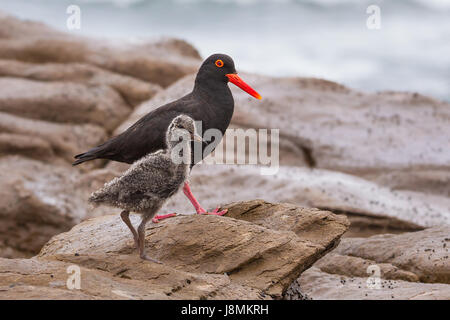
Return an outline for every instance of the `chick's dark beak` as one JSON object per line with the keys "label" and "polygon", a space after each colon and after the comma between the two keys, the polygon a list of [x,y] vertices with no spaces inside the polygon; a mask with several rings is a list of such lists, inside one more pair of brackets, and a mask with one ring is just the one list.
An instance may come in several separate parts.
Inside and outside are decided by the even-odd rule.
{"label": "chick's dark beak", "polygon": [[249,94],[257,99],[262,99],[262,98],[258,92],[257,92],[241,79],[237,74],[233,73],[229,74],[226,74],[227,79],[228,78],[230,82],[234,84]]}
{"label": "chick's dark beak", "polygon": [[195,134],[191,134],[191,140],[194,141],[202,142],[203,141],[201,137],[199,135]]}

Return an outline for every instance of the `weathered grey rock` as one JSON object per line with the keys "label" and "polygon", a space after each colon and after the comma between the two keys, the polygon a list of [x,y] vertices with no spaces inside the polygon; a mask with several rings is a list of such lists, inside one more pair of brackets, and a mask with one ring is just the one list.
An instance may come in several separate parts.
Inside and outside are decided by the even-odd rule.
{"label": "weathered grey rock", "polygon": [[321,210],[313,208],[305,208],[292,204],[285,203],[281,204],[275,204],[267,202],[263,200],[252,200],[254,201],[239,202],[224,206],[222,209],[228,208],[227,217],[247,221],[261,226],[270,229],[282,231],[292,231],[298,236],[305,240],[322,245],[325,248],[332,248],[336,246],[340,238],[347,230],[349,226],[346,216],[333,214],[329,211]]}
{"label": "weathered grey rock", "polygon": [[106,134],[105,130],[96,125],[88,124],[64,124],[32,119],[28,119],[6,113],[0,112],[0,133],[2,137],[0,140],[0,154],[17,154],[54,162],[62,158],[69,162],[73,162],[73,155],[78,153],[100,143],[106,139]]}
{"label": "weathered grey rock", "polygon": [[367,277],[363,278],[359,277],[350,277],[322,272],[317,266],[305,271],[302,275],[289,290],[285,298],[289,299],[292,298],[304,297],[315,300],[331,299],[336,300],[446,300],[450,299],[450,285],[446,284],[409,282],[400,280],[381,280],[381,289],[373,289],[367,286]]}
{"label": "weathered grey rock", "polygon": [[417,275],[421,282],[437,282],[450,284],[450,260],[449,256],[450,238],[450,226],[447,224],[412,233],[405,233],[397,235],[386,234],[373,236],[368,238],[349,238],[344,240],[336,250],[335,252],[341,255],[345,255],[367,259],[380,263],[389,263],[401,269],[409,271]]}
{"label": "weathered grey rock", "polygon": [[126,102],[132,106],[136,105],[143,101],[148,99],[161,90],[161,86],[150,83],[128,76],[108,71],[91,65],[79,63],[43,63],[41,64],[29,63],[13,60],[0,60],[0,76],[25,78],[33,80],[46,81],[74,82],[92,86],[109,86],[117,91],[123,97]]}
{"label": "weathered grey rock", "polygon": [[107,130],[111,130],[117,126],[131,111],[130,107],[126,104],[117,92],[107,86],[84,86],[86,85],[67,82],[42,82],[30,80],[4,77],[0,79],[0,111],[31,119],[44,120],[53,122],[82,124],[89,123],[98,125],[103,127]]}
{"label": "weathered grey rock", "polygon": [[369,266],[376,265],[379,267],[381,278],[387,280],[401,280],[413,282],[419,282],[419,277],[412,272],[403,270],[389,263],[378,263],[372,260],[365,259],[349,255],[342,255],[334,253],[330,253],[315,263],[315,267],[319,268],[321,271],[333,274],[343,275],[351,277],[367,277],[372,274],[367,272]]}
{"label": "weathered grey rock", "polygon": [[371,180],[381,185],[387,186],[395,190],[409,190],[438,195],[450,198],[450,170],[446,169],[438,170],[424,170],[416,169],[418,170],[404,171],[400,170],[377,174],[376,175],[370,174],[364,175],[364,178]]}
{"label": "weathered grey rock", "polygon": [[50,161],[54,160],[55,154],[50,143],[42,138],[31,136],[19,134],[4,133],[0,133],[0,156],[11,154],[19,154],[29,158],[38,159],[46,161]]}

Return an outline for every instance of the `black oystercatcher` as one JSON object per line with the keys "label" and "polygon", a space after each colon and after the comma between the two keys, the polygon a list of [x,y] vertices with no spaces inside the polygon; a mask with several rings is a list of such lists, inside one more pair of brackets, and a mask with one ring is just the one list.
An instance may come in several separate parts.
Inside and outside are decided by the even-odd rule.
{"label": "black oystercatcher", "polygon": [[[104,204],[124,209],[120,216],[132,233],[141,258],[149,261],[160,262],[145,255],[145,226],[149,219],[153,218],[165,201],[175,194],[187,180],[190,171],[191,155],[191,140],[202,140],[196,133],[194,120],[186,115],[180,115],[173,120],[166,133],[166,139],[167,149],[154,152],[145,156],[136,162],[119,177],[113,179],[91,195],[89,201],[95,205]],[[129,210],[142,214],[142,220],[136,232],[129,218]],[[181,159],[173,159],[172,150],[181,143],[182,149],[178,154]]]}
{"label": "black oystercatcher", "polygon": [[[224,54],[213,54],[203,62],[197,74],[192,92],[177,100],[160,107],[148,113],[124,132],[102,144],[84,153],[75,156],[76,160],[72,165],[77,165],[86,161],[97,159],[107,159],[130,164],[150,153],[166,148],[165,134],[169,125],[174,118],[181,114],[185,114],[197,121],[201,121],[203,132],[214,128],[220,130],[223,135],[230,123],[234,109],[234,100],[227,83],[231,82],[257,99],[261,99],[260,95],[242,80],[237,74],[232,58]],[[198,214],[207,214],[224,215],[226,211],[219,212],[217,208],[211,212],[206,212],[194,197],[187,182],[183,186],[184,193],[188,197]],[[202,152],[201,158],[208,156]],[[203,150],[208,144],[204,141]],[[215,146],[220,141],[213,141]]]}

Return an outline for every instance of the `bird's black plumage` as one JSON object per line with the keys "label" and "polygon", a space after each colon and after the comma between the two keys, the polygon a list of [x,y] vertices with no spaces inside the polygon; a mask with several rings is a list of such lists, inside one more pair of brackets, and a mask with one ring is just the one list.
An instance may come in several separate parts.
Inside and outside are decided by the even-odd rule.
{"label": "bird's black plumage", "polygon": [[[231,120],[234,109],[234,102],[232,94],[227,84],[228,80],[226,74],[236,73],[234,63],[231,57],[223,54],[214,54],[207,58],[201,66],[197,74],[194,87],[192,92],[181,98],[158,108],[150,112],[121,134],[86,152],[75,156],[76,160],[72,165],[77,165],[86,161],[97,159],[107,159],[130,164],[150,153],[166,147],[165,134],[169,125],[174,118],[181,114],[188,115],[196,121],[202,121],[202,132],[212,128],[218,129],[224,134]],[[217,60],[223,60],[223,67],[216,66]],[[220,141],[208,142],[216,144]],[[204,142],[203,149],[208,145]]]}

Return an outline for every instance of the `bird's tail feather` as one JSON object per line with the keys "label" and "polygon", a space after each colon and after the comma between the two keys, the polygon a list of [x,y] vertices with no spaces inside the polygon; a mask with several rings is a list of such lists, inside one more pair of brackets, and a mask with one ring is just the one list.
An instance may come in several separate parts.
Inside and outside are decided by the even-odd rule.
{"label": "bird's tail feather", "polygon": [[81,157],[83,158],[79,157],[81,158],[76,158],[77,160],[72,163],[72,166],[75,166],[87,161],[95,159],[95,157]]}
{"label": "bird's tail feather", "polygon": [[71,164],[74,166],[75,166],[84,162],[92,160],[99,158],[101,149],[99,145],[98,147],[93,148],[87,152],[76,155],[74,156],[76,157],[73,158],[78,159]]}

